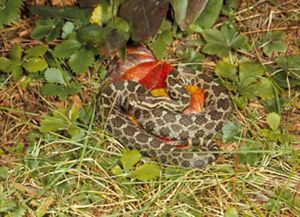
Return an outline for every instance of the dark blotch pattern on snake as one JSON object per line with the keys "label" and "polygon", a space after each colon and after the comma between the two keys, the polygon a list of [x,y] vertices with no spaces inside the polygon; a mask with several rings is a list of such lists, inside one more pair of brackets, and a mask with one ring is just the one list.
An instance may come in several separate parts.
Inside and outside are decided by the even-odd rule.
{"label": "dark blotch pattern on snake", "polygon": [[[101,88],[98,100],[97,117],[99,122],[104,124],[104,129],[109,132],[122,142],[126,144],[131,148],[141,149],[141,153],[148,156],[159,160],[165,163],[172,163],[184,167],[202,167],[215,160],[216,157],[210,152],[218,150],[217,144],[213,139],[214,134],[223,127],[223,123],[227,120],[232,107],[230,99],[224,88],[212,80],[209,76],[198,71],[184,70],[170,72],[166,80],[167,90],[170,98],[164,97],[153,97],[148,90],[136,82],[130,81],[118,81],[104,84]],[[190,96],[185,87],[187,85],[191,85],[196,86],[204,90],[205,98],[205,111],[200,113],[192,114],[184,114],[180,113],[189,105]],[[185,150],[179,150],[175,145],[192,145],[196,151],[192,152]],[[139,122],[140,126],[135,125],[128,117],[129,113]],[[163,141],[159,137],[171,138],[170,142]]]}

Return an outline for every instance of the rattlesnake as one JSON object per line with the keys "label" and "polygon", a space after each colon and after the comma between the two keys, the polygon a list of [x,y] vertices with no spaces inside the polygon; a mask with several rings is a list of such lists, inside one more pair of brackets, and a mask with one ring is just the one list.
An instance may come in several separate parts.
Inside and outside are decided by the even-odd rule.
{"label": "rattlesnake", "polygon": [[[184,167],[202,167],[215,160],[215,155],[211,153],[219,148],[213,138],[214,134],[222,128],[223,124],[228,118],[231,108],[231,101],[224,88],[214,81],[207,75],[199,71],[185,70],[174,70],[168,74],[166,79],[167,91],[170,97],[154,97],[141,85],[133,81],[126,80],[111,82],[104,82],[100,90],[97,107],[97,114],[98,122],[103,124],[104,128],[122,142],[132,148],[140,149],[141,153],[165,163],[172,163]],[[205,101],[205,111],[200,113],[192,114],[184,114],[180,112],[189,105],[190,96],[185,87],[188,85],[198,86],[204,91]],[[177,146],[181,144],[193,146],[196,151],[179,150]],[[130,120],[128,113],[138,121],[139,125]],[[162,140],[161,137],[170,139],[170,141]]]}

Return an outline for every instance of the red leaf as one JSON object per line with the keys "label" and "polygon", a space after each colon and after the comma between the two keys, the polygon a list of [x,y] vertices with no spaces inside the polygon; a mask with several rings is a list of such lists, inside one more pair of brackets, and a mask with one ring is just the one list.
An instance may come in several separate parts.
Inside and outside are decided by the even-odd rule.
{"label": "red leaf", "polygon": [[172,71],[172,67],[168,64],[160,62],[156,62],[159,64],[154,68],[141,80],[138,82],[141,84],[147,89],[151,90],[155,89],[164,88],[166,87],[165,80],[168,74],[168,73]]}

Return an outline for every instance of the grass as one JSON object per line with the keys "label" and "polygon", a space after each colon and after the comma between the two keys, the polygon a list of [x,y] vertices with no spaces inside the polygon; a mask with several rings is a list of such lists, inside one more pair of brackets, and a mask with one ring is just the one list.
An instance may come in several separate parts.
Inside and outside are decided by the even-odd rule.
{"label": "grass", "polygon": [[[241,134],[236,136],[233,142],[221,145],[220,157],[215,163],[202,169],[185,170],[174,166],[167,166],[152,162],[161,168],[159,177],[152,181],[139,181],[130,177],[130,172],[115,172],[118,168],[123,147],[116,139],[104,134],[100,126],[94,124],[95,105],[93,100],[99,87],[99,76],[95,73],[77,77],[83,85],[84,93],[77,98],[69,98],[63,102],[50,98],[44,98],[39,91],[39,83],[32,83],[25,89],[20,87],[20,83],[7,76],[0,86],[0,215],[13,216],[86,216],[213,216],[282,216],[287,217],[300,216],[300,125],[300,101],[298,89],[294,88],[283,89],[280,96],[287,99],[287,104],[282,109],[280,128],[275,137],[262,135],[262,130],[269,128],[266,119],[268,114],[260,101],[254,100],[243,110],[236,106],[230,120],[243,126]],[[255,43],[261,39],[263,33],[272,30],[281,30],[285,32],[284,41],[288,47],[286,54],[298,54],[300,49],[293,45],[293,40],[299,37],[299,26],[292,19],[300,13],[298,1],[278,1],[281,3],[270,6],[266,1],[253,2],[243,1],[235,17],[241,31],[250,38],[253,51],[241,53],[267,66],[274,63],[274,56],[269,58],[262,54],[262,50],[256,47]],[[40,128],[41,121],[52,114],[58,107],[67,111],[63,118],[68,121],[70,128],[62,132],[41,133]],[[84,106],[88,108],[87,112],[92,118],[85,122],[79,120],[71,121],[69,117],[71,108]],[[209,71],[213,70],[215,62],[204,62],[204,67]],[[76,128],[78,133],[72,137],[70,132]],[[139,165],[150,160],[144,157]]]}

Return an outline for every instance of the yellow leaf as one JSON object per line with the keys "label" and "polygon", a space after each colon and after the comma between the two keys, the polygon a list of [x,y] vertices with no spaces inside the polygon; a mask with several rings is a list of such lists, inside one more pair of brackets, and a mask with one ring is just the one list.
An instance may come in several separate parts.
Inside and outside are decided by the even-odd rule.
{"label": "yellow leaf", "polygon": [[154,96],[168,96],[168,95],[165,89],[163,88],[158,88],[160,89],[155,89],[151,91],[151,94]]}
{"label": "yellow leaf", "polygon": [[93,10],[92,15],[90,19],[90,23],[95,24],[99,24],[97,25],[102,26],[102,7],[103,6],[99,5]]}

